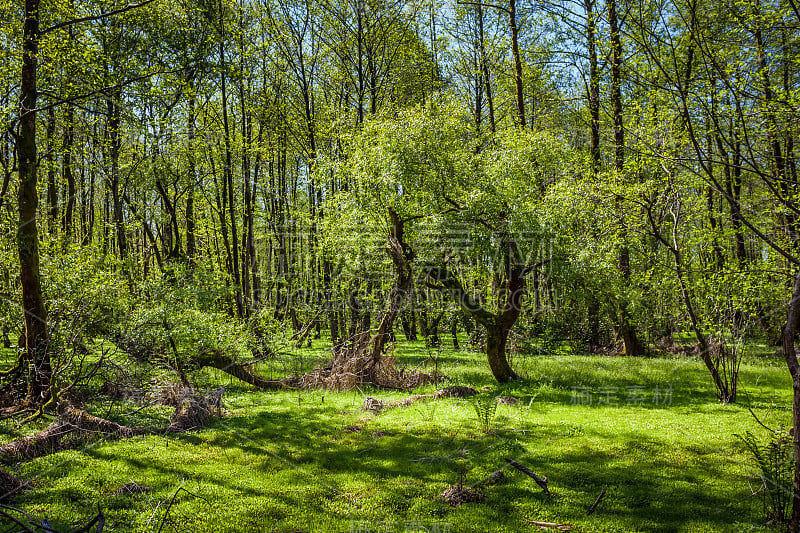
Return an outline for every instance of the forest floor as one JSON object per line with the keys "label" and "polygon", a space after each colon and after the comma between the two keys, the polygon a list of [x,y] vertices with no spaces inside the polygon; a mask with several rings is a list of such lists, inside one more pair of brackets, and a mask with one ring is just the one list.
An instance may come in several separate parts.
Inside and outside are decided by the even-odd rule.
{"label": "forest floor", "polygon": [[[360,410],[366,395],[397,400],[407,393],[378,391],[258,392],[211,371],[198,377],[205,387],[225,386],[226,414],[201,431],[172,436],[143,436],[64,451],[9,468],[14,474],[31,481],[31,489],[14,498],[13,505],[64,530],[84,523],[102,508],[107,517],[105,531],[257,532],[392,532],[399,531],[458,532],[541,531],[532,521],[563,524],[575,532],[724,532],[767,531],[755,463],[739,436],[751,430],[761,440],[769,436],[748,411],[749,406],[766,425],[790,424],[791,389],[788,374],[780,357],[748,355],[742,365],[739,402],[725,407],[717,402],[707,372],[696,358],[627,358],[602,356],[516,355],[515,366],[526,379],[502,387],[493,381],[482,354],[443,348],[438,357],[438,370],[451,378],[446,384],[488,388],[480,397],[512,396],[517,405],[498,405],[494,416],[479,416],[475,398],[432,400],[375,414]],[[163,424],[173,410],[163,407],[141,408],[136,402],[98,400],[87,404],[93,413],[130,425]],[[471,486],[498,469],[505,469],[505,483],[484,487],[486,501],[452,508],[441,499],[442,492],[461,480]],[[400,342],[396,349],[399,364],[433,370],[425,344]],[[18,427],[10,420],[0,421],[0,444],[46,425]],[[529,477],[505,464],[512,457],[549,481],[549,496]],[[295,351],[287,355],[308,365],[326,354],[321,340],[315,349]],[[591,516],[586,512],[604,488],[608,491]],[[439,387],[429,385],[413,393],[432,392]]]}

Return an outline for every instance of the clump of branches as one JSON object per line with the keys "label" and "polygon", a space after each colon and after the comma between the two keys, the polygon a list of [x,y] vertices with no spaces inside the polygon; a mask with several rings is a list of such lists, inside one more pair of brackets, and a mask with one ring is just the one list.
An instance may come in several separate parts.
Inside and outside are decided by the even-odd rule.
{"label": "clump of branches", "polygon": [[720,398],[726,403],[732,403],[736,401],[738,389],[740,367],[743,353],[743,345],[740,339],[727,339],[723,336],[710,336],[708,342],[708,349],[709,355],[716,369],[723,387],[720,392],[726,391],[728,396]]}
{"label": "clump of branches", "polygon": [[381,389],[402,390],[409,390],[425,384],[438,382],[442,380],[437,371],[428,373],[399,368],[394,355],[383,355],[380,348],[376,350],[375,345],[379,342],[374,336],[381,334],[371,330],[367,330],[356,335],[351,342],[334,348],[333,357],[324,365],[319,366],[310,372],[282,380],[287,387],[303,389],[323,388],[336,391],[353,390],[367,384]]}

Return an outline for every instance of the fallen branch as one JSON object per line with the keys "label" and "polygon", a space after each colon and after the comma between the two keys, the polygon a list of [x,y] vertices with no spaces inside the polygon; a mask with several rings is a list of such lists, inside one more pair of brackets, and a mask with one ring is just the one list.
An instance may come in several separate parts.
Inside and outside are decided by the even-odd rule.
{"label": "fallen branch", "polygon": [[218,350],[208,350],[198,355],[193,362],[201,367],[209,367],[218,369],[238,379],[263,390],[277,390],[285,388],[284,382],[280,380],[270,380],[264,379],[252,373],[243,365],[232,357]]}
{"label": "fallen branch", "polygon": [[171,498],[161,522],[157,533],[161,533],[162,530],[168,518],[171,509],[174,504],[178,494],[182,491],[194,497],[202,500],[208,503],[210,502],[206,499],[186,489],[181,485],[176,491]]}
{"label": "fallen branch", "polygon": [[66,449],[76,448],[98,435],[108,438],[126,438],[150,432],[139,428],[129,428],[104,419],[98,418],[71,404],[64,402],[59,407],[59,416],[55,421],[38,433],[17,439],[0,447],[0,463],[11,464],[40,457]]}
{"label": "fallen branch", "polygon": [[524,521],[533,525],[539,526],[539,528],[545,530],[545,529],[554,528],[560,531],[571,531],[571,526],[564,524],[554,523],[539,521],[530,520],[523,517]]}
{"label": "fallen branch", "polygon": [[543,490],[545,494],[550,495],[550,493],[547,485],[548,481],[546,477],[540,477],[523,465],[518,462],[514,460],[509,458],[503,459],[512,466],[524,473],[533,479]]}
{"label": "fallen branch", "polygon": [[587,516],[589,516],[594,513],[594,512],[604,497],[607,491],[607,487],[603,487],[599,495],[593,504],[588,508],[587,512]]}
{"label": "fallen branch", "polygon": [[757,423],[769,432],[774,434],[776,431],[772,428],[771,428],[766,425],[758,418],[754,412],[751,407],[748,407],[748,410]]}
{"label": "fallen branch", "polygon": [[224,389],[219,389],[206,396],[197,395],[190,389],[177,403],[175,411],[168,426],[159,430],[123,426],[114,422],[94,416],[66,401],[59,404],[59,414],[57,419],[40,432],[17,439],[0,447],[0,463],[11,464],[34,459],[64,450],[77,448],[100,436],[106,439],[128,438],[139,435],[166,433],[181,433],[202,428],[208,423],[214,410],[221,410],[221,396]]}
{"label": "fallen branch", "polygon": [[[23,510],[4,505],[0,505],[0,516],[12,522],[22,528],[19,533],[59,533],[59,531],[53,528],[48,521],[43,519],[39,521],[39,524],[35,523],[34,518]],[[85,525],[77,529],[71,530],[68,533],[89,533],[92,527],[96,525],[96,533],[102,533],[105,525],[105,514],[98,508],[98,513]],[[11,511],[19,514],[25,517],[27,524],[14,516],[7,511]]]}
{"label": "fallen branch", "polygon": [[477,392],[473,387],[451,386],[439,390],[430,394],[413,395],[403,399],[386,402],[374,397],[366,397],[361,410],[368,410],[374,412],[379,412],[389,408],[400,407],[408,407],[419,401],[431,399],[437,399],[445,397],[457,397],[461,398],[475,395]]}

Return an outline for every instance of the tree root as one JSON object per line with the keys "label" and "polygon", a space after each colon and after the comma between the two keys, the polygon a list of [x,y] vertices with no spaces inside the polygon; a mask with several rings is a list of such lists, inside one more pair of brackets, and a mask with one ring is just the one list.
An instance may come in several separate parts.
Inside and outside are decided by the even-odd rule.
{"label": "tree root", "polygon": [[171,419],[171,424],[163,431],[166,433],[183,433],[194,430],[201,429],[207,425],[216,410],[217,416],[221,415],[222,404],[221,400],[224,389],[219,389],[206,396],[200,396],[193,394],[186,395],[182,398]]}
{"label": "tree root", "polygon": [[319,388],[338,391],[353,390],[363,386],[371,386],[382,389],[395,390],[410,390],[424,384],[440,382],[444,377],[437,373],[407,372],[405,368],[397,369],[395,356],[377,356],[368,352],[375,338],[372,331],[364,331],[354,336],[351,342],[334,349],[334,356],[328,363],[300,376],[288,377],[281,381],[286,387],[305,390]]}
{"label": "tree root", "polygon": [[457,507],[464,503],[483,503],[486,499],[486,495],[478,489],[465,486],[461,483],[458,483],[449,487],[441,495],[442,499],[452,507]]}

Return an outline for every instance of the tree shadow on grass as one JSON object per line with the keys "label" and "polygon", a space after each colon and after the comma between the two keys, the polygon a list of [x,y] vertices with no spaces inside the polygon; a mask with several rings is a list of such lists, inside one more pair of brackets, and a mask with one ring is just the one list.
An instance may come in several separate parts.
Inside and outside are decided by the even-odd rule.
{"label": "tree shadow on grass", "polygon": [[[269,529],[276,523],[295,524],[328,518],[344,531],[349,520],[405,519],[421,512],[446,518],[455,524],[477,524],[476,520],[492,520],[514,528],[524,525],[519,516],[575,523],[586,531],[595,531],[610,522],[627,531],[693,531],[691,524],[701,524],[719,532],[737,520],[757,527],[760,505],[752,499],[745,481],[731,471],[722,451],[712,454],[689,443],[678,448],[642,432],[612,433],[589,428],[573,435],[562,431],[556,444],[536,447],[544,438],[562,428],[557,424],[539,425],[523,443],[531,453],[517,446],[510,435],[501,433],[483,437],[445,430],[386,431],[366,419],[346,430],[336,407],[311,407],[233,416],[219,421],[210,428],[198,433],[153,438],[146,446],[136,440],[111,443],[77,452],[74,459],[47,475],[52,485],[25,495],[22,502],[33,507],[54,500],[86,500],[87,494],[97,496],[98,487],[55,486],[57,478],[84,475],[91,464],[124,465],[124,475],[107,474],[112,483],[126,482],[130,474],[159,482],[153,487],[159,500],[166,500],[182,480],[195,480],[210,503],[182,497],[175,508],[176,516],[190,520],[193,513],[211,509],[223,527],[209,523],[209,530],[223,531],[237,518],[243,531]],[[465,472],[467,483],[474,483],[497,468],[506,468],[508,483],[487,489],[489,501],[452,510],[434,499]],[[547,498],[530,478],[508,468],[502,458],[513,456],[541,475],[548,476],[553,497]],[[594,517],[585,517],[585,511],[603,487],[609,490]],[[116,509],[142,509],[140,502],[105,498]],[[615,443],[610,449],[599,449],[594,443],[598,438]]]}
{"label": "tree shadow on grass", "polygon": [[[604,514],[614,514],[616,521],[631,525],[651,523],[653,531],[676,531],[695,521],[720,530],[734,521],[748,522],[756,526],[760,504],[752,498],[745,480],[731,473],[721,450],[710,460],[708,450],[699,450],[689,443],[670,454],[663,453],[671,447],[667,442],[635,433],[616,435],[596,431],[586,435],[621,441],[613,453],[596,450],[588,444],[581,449],[560,452],[553,458],[524,453],[522,461],[549,478],[556,498],[548,501],[522,474],[513,473],[511,484],[491,490],[495,501],[534,501],[546,506],[561,498],[581,501],[579,508],[584,509],[592,503],[603,486],[610,492],[604,505]],[[279,439],[300,452],[294,461],[301,465],[314,465],[332,476],[351,474],[365,475],[375,480],[410,478],[441,487],[458,480],[458,461],[471,462],[469,476],[503,467],[502,457],[513,453],[500,442],[494,448],[467,436],[444,436],[437,434],[401,434],[374,439],[366,429],[350,441],[326,440],[310,441],[303,436],[325,423],[306,411],[301,420],[293,416],[263,417],[259,421],[269,421],[268,427],[242,418],[228,422],[235,428],[260,428],[249,432],[249,438],[257,441]],[[233,439],[216,445],[244,447],[253,454],[259,451]],[[571,520],[594,523],[577,513],[572,513]],[[381,490],[391,490],[391,485],[381,484]],[[466,450],[466,457],[458,456]]]}

